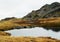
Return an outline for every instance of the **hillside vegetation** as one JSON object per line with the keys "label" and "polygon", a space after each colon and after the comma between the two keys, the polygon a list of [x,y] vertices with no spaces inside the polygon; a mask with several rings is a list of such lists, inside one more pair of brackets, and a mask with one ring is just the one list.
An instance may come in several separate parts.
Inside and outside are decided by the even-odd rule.
{"label": "hillside vegetation", "polygon": [[[60,27],[60,17],[55,17],[55,18],[41,18],[41,19],[32,20],[33,21],[25,20],[25,19],[10,19],[10,20],[0,21],[0,31],[7,31],[7,30],[12,30],[13,29],[33,28],[33,27],[47,27],[45,29],[50,29],[55,31],[59,31],[60,30],[59,26]],[[53,28],[53,27],[57,27],[57,28]],[[50,27],[50,28],[49,28]],[[52,27],[52,28],[51,27]]]}

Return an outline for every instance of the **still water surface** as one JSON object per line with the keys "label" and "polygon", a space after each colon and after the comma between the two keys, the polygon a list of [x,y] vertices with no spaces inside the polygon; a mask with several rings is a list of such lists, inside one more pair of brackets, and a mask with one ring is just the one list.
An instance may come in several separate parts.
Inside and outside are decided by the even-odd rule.
{"label": "still water surface", "polygon": [[46,30],[41,27],[34,27],[36,28],[26,29],[17,29],[6,31],[7,32],[8,32],[12,34],[12,36],[32,36],[36,37],[41,36],[46,37],[46,36],[54,38],[60,39],[60,32],[55,32],[51,30]]}

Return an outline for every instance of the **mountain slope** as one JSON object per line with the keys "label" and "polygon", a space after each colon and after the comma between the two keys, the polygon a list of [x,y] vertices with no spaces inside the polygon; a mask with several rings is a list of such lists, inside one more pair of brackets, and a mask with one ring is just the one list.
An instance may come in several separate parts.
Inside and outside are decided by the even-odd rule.
{"label": "mountain slope", "polygon": [[23,19],[31,20],[36,19],[43,18],[56,17],[60,17],[60,3],[56,2],[55,2],[51,4],[47,4],[40,8],[40,9],[32,11],[32,12],[23,17]]}
{"label": "mountain slope", "polygon": [[[23,19],[29,20],[31,20],[29,21],[38,19],[43,18],[49,18],[54,17],[52,18],[59,17],[60,17],[60,3],[59,2],[55,2],[51,4],[47,4],[41,7],[40,9],[32,11],[32,12],[23,17]],[[59,31],[60,29],[60,27],[43,27],[46,29],[51,29],[55,31]]]}

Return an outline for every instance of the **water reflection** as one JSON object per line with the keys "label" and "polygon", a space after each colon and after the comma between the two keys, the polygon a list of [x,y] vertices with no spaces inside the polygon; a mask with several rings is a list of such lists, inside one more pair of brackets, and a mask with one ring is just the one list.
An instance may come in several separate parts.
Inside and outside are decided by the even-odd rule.
{"label": "water reflection", "polygon": [[17,29],[6,31],[7,32],[11,33],[13,37],[14,36],[36,36],[34,37],[41,36],[46,36],[50,37],[48,36],[55,38],[60,39],[60,32],[55,32],[51,30],[46,30],[41,27],[40,28],[38,27],[34,27],[36,28],[28,29],[21,29],[17,30]]}

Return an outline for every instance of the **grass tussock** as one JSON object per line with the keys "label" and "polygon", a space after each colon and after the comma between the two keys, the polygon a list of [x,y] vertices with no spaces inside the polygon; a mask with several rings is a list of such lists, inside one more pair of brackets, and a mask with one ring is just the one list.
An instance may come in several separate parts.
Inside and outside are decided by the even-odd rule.
{"label": "grass tussock", "polygon": [[0,32],[0,36],[11,36],[11,34],[7,32],[1,31]]}

